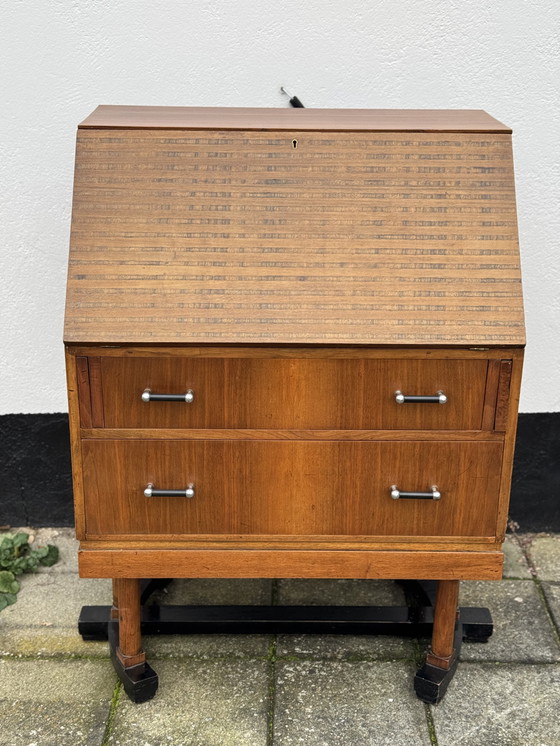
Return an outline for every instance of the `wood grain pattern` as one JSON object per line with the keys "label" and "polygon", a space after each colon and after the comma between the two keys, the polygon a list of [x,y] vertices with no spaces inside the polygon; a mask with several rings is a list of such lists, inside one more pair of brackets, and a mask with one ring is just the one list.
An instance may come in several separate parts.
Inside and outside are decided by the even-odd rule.
{"label": "wood grain pattern", "polygon": [[509,408],[509,403],[512,369],[512,360],[502,360],[500,364],[499,381],[497,395],[496,409],[495,430],[505,432],[507,428],[507,420]]}
{"label": "wood grain pattern", "polygon": [[92,428],[91,401],[90,379],[88,365],[88,357],[79,356],[75,358],[76,378],[78,393],[79,419],[82,428]]}
{"label": "wood grain pattern", "polygon": [[[396,535],[489,536],[495,529],[502,449],[501,443],[338,442],[228,441],[86,441],[82,443],[86,509],[88,533],[99,535],[124,534],[218,534],[363,535]],[[389,487],[394,484],[404,491],[427,491],[436,483],[443,495],[441,500],[392,500]],[[185,489],[190,482],[195,485],[195,498],[145,497],[143,491],[149,482],[161,489]]]}
{"label": "wood grain pattern", "polygon": [[101,377],[101,359],[98,357],[89,357],[88,362],[90,382],[92,419],[92,426],[96,428],[102,428],[105,424],[104,420],[105,410],[103,399],[103,389]]}
{"label": "wood grain pattern", "polygon": [[495,416],[496,410],[496,401],[497,395],[501,361],[499,360],[490,360],[488,366],[484,406],[483,408],[482,429],[489,431],[494,429]]}
{"label": "wood grain pattern", "polygon": [[77,369],[76,357],[66,350],[65,355],[66,373],[69,408],[69,424],[70,446],[72,465],[72,475],[76,539],[85,539],[85,524],[84,501],[81,440],[80,433],[80,412],[81,404],[79,398],[80,393],[84,393],[87,398],[89,386],[84,389],[82,380],[82,390],[79,389],[78,378],[83,376],[83,367],[79,375]]}
{"label": "wood grain pattern", "polygon": [[[100,374],[95,384],[103,389],[98,398],[104,403],[104,425],[111,428],[223,428],[246,429],[257,428],[280,429],[409,429],[434,430],[455,429],[480,430],[486,382],[487,362],[483,360],[400,360],[212,359],[160,358],[99,358]],[[194,402],[143,402],[141,396],[146,387],[157,393],[183,394],[189,389],[194,392]],[[396,404],[395,390],[411,395],[434,395],[442,389],[448,397],[447,404],[421,403]]]}
{"label": "wood grain pattern", "polygon": [[522,375],[523,357],[521,356],[512,361],[509,389],[509,396],[507,404],[507,417],[506,430],[504,434],[504,448],[502,472],[500,486],[499,509],[497,519],[497,535],[503,542],[506,532],[511,486],[518,414]]}
{"label": "wood grain pattern", "polygon": [[119,637],[119,643],[116,652],[118,658],[125,668],[145,662],[145,654],[142,649],[140,618],[140,583],[138,579],[126,578],[115,578],[113,588],[118,603]]}
{"label": "wood grain pattern", "polygon": [[170,346],[163,345],[145,346],[122,344],[94,345],[78,345],[68,344],[67,348],[70,354],[90,356],[94,354],[104,357],[158,358],[163,357],[194,358],[245,358],[288,359],[312,359],[316,358],[335,359],[423,359],[427,360],[434,359],[442,360],[481,359],[523,358],[523,349],[515,347],[494,348],[484,347],[461,348],[439,347],[383,347],[338,345],[325,347],[317,346],[308,347],[276,346],[213,345],[209,346],[178,345]]}
{"label": "wood grain pattern", "polygon": [[230,131],[118,130],[82,129],[78,136],[65,339],[77,343],[179,343],[443,345],[523,345],[524,334],[510,135],[467,133],[284,132]]}
{"label": "wood grain pattern", "polygon": [[502,578],[503,552],[387,551],[367,552],[363,551],[231,550],[224,551],[174,550],[107,550],[79,551],[79,573],[82,578],[116,577],[165,578],[209,578],[226,576],[230,578],[335,578],[404,579],[447,579],[464,580],[477,579],[498,580]]}
{"label": "wood grain pattern", "polygon": [[143,106],[114,106],[100,105],[78,126],[82,129],[92,128],[99,129],[166,129],[271,130],[289,129],[348,131],[439,131],[458,132],[469,131],[510,133],[511,129],[482,110],[384,110],[362,109],[313,109],[230,107],[165,107]]}
{"label": "wood grain pattern", "polygon": [[[324,549],[343,550],[356,549],[370,551],[386,549],[408,551],[424,550],[437,551],[500,551],[502,543],[494,537],[481,537],[417,536],[404,539],[400,536],[385,536],[376,538],[355,535],[346,537],[342,536],[313,535],[302,537],[277,534],[273,536],[212,534],[206,535],[188,536],[188,549],[237,549],[241,546],[245,549],[288,549],[307,550]],[[175,549],[185,549],[187,543],[184,536],[169,534],[162,535],[152,534],[148,537],[128,534],[108,537],[91,535],[79,545],[85,550],[102,549],[158,549],[162,550]]]}
{"label": "wood grain pattern", "polygon": [[318,430],[303,429],[299,430],[273,429],[262,428],[258,429],[214,429],[194,428],[184,429],[170,428],[166,429],[132,428],[84,428],[81,432],[82,438],[93,439],[126,439],[175,440],[179,439],[192,440],[280,440],[290,441],[307,440],[399,441],[408,440],[425,442],[430,441],[456,441],[503,442],[503,434],[495,431],[473,430],[339,430],[330,429]]}

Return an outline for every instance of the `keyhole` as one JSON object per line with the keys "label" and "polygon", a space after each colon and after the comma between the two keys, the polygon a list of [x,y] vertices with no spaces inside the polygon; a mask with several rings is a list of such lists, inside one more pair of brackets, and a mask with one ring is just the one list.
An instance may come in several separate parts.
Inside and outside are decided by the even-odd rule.
{"label": "keyhole", "polygon": [[292,145],[293,149],[296,149],[298,146],[298,141],[297,139],[293,139],[292,141]]}

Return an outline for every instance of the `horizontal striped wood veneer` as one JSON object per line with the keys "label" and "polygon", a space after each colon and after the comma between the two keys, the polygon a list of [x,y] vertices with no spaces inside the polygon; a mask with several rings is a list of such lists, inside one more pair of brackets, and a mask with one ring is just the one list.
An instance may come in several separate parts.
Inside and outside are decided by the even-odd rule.
{"label": "horizontal striped wood veneer", "polygon": [[69,342],[129,343],[404,344],[523,345],[523,318],[510,134],[506,132],[360,132],[199,130],[195,131],[85,128],[78,135],[65,340]]}

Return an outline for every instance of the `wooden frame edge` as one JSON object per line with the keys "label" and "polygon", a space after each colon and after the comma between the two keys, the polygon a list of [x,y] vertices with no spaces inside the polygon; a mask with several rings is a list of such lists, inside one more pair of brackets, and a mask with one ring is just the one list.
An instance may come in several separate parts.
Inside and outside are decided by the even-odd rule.
{"label": "wooden frame edge", "polygon": [[148,344],[144,345],[120,343],[88,343],[68,342],[67,346],[74,354],[104,357],[152,357],[157,356],[184,357],[241,358],[245,357],[258,358],[312,358],[316,357],[348,359],[360,358],[439,359],[489,359],[516,358],[523,355],[523,347],[519,345],[499,345],[495,347],[438,346],[434,345],[421,346],[355,345],[303,345],[297,346],[286,344],[269,345],[261,347],[235,344],[195,345],[187,343],[167,344]]}
{"label": "wooden frame edge", "polygon": [[500,492],[497,519],[497,539],[504,542],[507,525],[510,497],[514,454],[517,430],[518,411],[520,395],[523,363],[523,350],[520,356],[513,357],[509,390],[509,405],[507,415],[507,429],[505,434],[502,467]]}
{"label": "wooden frame edge", "polygon": [[70,445],[72,468],[72,478],[76,539],[84,539],[86,535],[86,530],[84,493],[81,467],[82,461],[80,430],[80,415],[78,389],[78,382],[76,362],[76,356],[66,347],[65,351],[66,371],[68,393]]}
{"label": "wooden frame edge", "polygon": [[502,551],[476,552],[426,551],[281,550],[176,550],[80,550],[79,555],[79,571],[82,578],[267,578],[328,578],[481,580],[502,579],[503,555]]}

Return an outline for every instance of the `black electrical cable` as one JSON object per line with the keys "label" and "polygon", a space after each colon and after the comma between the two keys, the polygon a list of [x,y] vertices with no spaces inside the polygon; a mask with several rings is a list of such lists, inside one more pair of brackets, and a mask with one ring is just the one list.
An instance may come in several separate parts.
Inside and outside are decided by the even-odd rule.
{"label": "black electrical cable", "polygon": [[283,93],[289,97],[289,102],[293,108],[305,108],[303,104],[297,96],[293,96],[282,86],[280,90]]}

